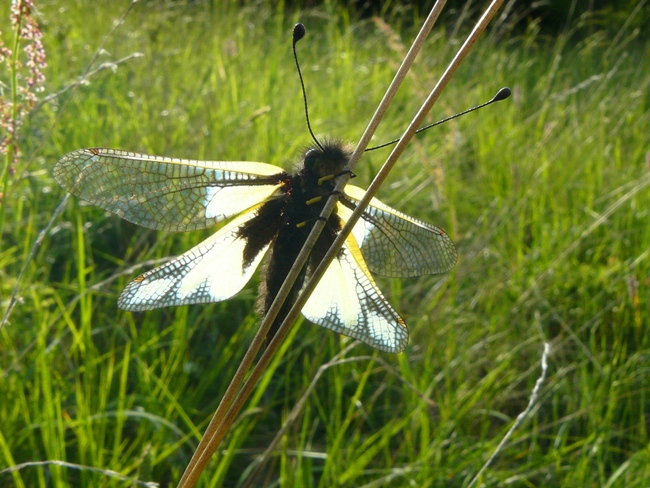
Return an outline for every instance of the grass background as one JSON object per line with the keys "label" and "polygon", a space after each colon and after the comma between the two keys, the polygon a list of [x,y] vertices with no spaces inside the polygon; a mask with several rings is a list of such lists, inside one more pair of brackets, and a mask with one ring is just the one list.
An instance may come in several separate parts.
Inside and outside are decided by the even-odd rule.
{"label": "grass background", "polygon": [[[625,26],[611,33],[583,15],[558,37],[541,35],[533,22],[524,33],[500,24],[482,38],[432,113],[436,120],[488,99],[503,85],[513,87],[512,99],[418,136],[378,196],[388,204],[447,229],[459,248],[460,260],[453,272],[441,277],[378,281],[394,306],[405,317],[411,332],[410,347],[401,355],[382,354],[332,333],[307,323],[297,325],[257,392],[202,478],[199,486],[467,486],[525,406],[538,375],[543,342],[552,343],[549,371],[537,407],[480,480],[486,486],[646,486],[650,475],[649,423],[650,209],[650,44]],[[72,200],[28,267],[9,323],[0,330],[0,486],[134,486],[136,480],[175,485],[256,328],[254,283],[228,302],[132,314],[116,309],[116,296],[127,282],[158,259],[183,252],[214,231],[159,235]],[[50,174],[60,156],[79,147],[110,147],[178,157],[262,161],[287,167],[310,141],[290,49],[291,26],[301,20],[309,31],[299,46],[316,134],[357,140],[421,20],[415,12],[387,13],[379,19],[356,20],[334,3],[299,12],[237,2],[189,3],[142,2],[135,7],[107,41],[94,67],[138,53],[143,55],[98,72],[76,90],[63,94],[34,111],[19,132],[22,155],[6,196],[0,255],[1,290],[4,308],[34,240],[64,195]],[[62,89],[80,76],[127,3],[102,1],[79,4],[54,0],[37,4],[48,59],[46,95]],[[449,19],[436,29],[376,137],[377,144],[399,135],[470,27]],[[251,476],[252,461],[266,448],[303,395],[307,401],[260,470]],[[355,184],[366,185],[388,152],[362,158]],[[11,472],[2,469],[37,461],[63,461],[70,465],[23,466]],[[10,31],[6,11],[0,20],[3,35]]]}

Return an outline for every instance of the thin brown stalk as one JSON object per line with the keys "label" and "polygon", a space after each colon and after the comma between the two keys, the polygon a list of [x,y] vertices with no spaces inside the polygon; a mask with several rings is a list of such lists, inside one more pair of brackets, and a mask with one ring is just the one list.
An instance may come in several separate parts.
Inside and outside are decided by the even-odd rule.
{"label": "thin brown stalk", "polygon": [[[349,221],[343,229],[282,324],[280,328],[245,382],[245,376],[259,350],[268,330],[305,262],[328,217],[336,204],[336,195],[330,197],[321,214],[324,220],[316,223],[298,258],[245,355],[188,466],[179,483],[178,488],[192,488],[196,482],[269,363],[311,293],[340,248],[363,211],[432,107],[471,48],[497,11],[504,0],[494,0],[490,5],[464,43],[435,87],[416,115],[370,187]],[[361,156],[401,82],[405,76],[445,3],[444,0],[436,3],[369,124],[351,158],[349,167],[353,168]],[[336,190],[343,190],[349,178],[341,177],[338,182]]]}
{"label": "thin brown stalk", "polygon": [[[246,375],[259,351],[270,326],[278,313],[308,256],[310,251],[324,226],[324,222],[317,221],[294,265],[290,271],[277,296],[263,320],[257,333],[244,356],[228,387],[178,485],[179,488],[192,488],[226,433],[228,427],[224,421],[237,392],[242,386]],[[405,77],[447,0],[439,0],[434,6],[381,101],[350,160],[350,169],[356,164],[375,131],[401,83]],[[279,346],[278,333],[265,352],[269,359]],[[329,216],[337,201],[332,196],[328,201],[321,215]],[[257,366],[258,373],[253,372],[247,384],[254,384],[263,371],[259,368],[262,358]],[[279,339],[284,339],[287,327]],[[341,178],[341,182],[347,183],[347,178]]]}

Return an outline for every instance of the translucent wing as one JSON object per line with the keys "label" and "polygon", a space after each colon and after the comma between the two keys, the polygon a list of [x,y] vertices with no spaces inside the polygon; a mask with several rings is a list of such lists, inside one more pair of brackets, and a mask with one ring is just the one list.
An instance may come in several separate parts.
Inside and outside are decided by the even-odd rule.
{"label": "translucent wing", "polygon": [[[392,208],[373,198],[354,228],[352,233],[359,244],[368,267],[373,273],[391,277],[406,277],[442,273],[452,268],[457,260],[456,248],[447,234],[436,226],[415,219]],[[338,213],[345,222],[366,192],[362,189],[348,184],[345,189],[345,197],[341,198],[338,208]]]}
{"label": "translucent wing", "polygon": [[380,350],[395,353],[402,351],[408,343],[408,330],[403,320],[386,300],[372,278],[362,256],[354,237],[350,235],[337,257],[328,268],[301,311],[307,319],[319,325],[337,332],[360,340]]}
{"label": "translucent wing", "polygon": [[54,169],[54,177],[67,191],[90,203],[97,205],[129,221],[149,228],[168,231],[187,231],[205,228],[244,211],[266,199],[279,187],[285,174],[281,168],[263,163],[202,161],[154,156],[110,149],[82,149],[67,154],[58,161]]}
{"label": "translucent wing", "polygon": [[241,290],[249,280],[262,259],[268,247],[264,248],[248,266],[244,266],[243,253],[247,240],[238,237],[238,227],[254,216],[255,210],[243,214],[226,225],[220,231],[185,253],[164,265],[142,274],[134,280],[123,290],[118,299],[118,306],[125,310],[140,311],[163,307],[198,303],[217,302],[230,298]]}

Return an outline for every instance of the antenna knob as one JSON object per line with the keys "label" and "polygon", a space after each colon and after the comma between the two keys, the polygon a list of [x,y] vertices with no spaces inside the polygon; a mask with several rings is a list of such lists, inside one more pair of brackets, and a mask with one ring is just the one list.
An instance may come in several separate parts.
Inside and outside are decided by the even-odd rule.
{"label": "antenna knob", "polygon": [[306,32],[305,26],[301,23],[296,23],[293,30],[293,42],[294,44],[300,40],[305,36]]}

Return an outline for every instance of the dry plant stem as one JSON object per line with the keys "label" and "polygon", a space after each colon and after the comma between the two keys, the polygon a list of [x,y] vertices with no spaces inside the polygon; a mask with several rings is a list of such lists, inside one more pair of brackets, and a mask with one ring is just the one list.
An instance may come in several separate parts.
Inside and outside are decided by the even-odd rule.
{"label": "dry plant stem", "polygon": [[469,484],[467,488],[470,488],[476,484],[480,477],[501,451],[514,432],[531,412],[537,400],[540,391],[546,377],[548,366],[548,357],[550,353],[550,347],[549,343],[544,343],[544,347],[541,362],[541,373],[531,393],[528,405],[525,410],[518,415],[514,423],[500,442],[494,452],[479,471]]}
{"label": "dry plant stem", "polygon": [[[215,435],[215,441],[220,442],[245,400],[252,391],[255,384],[270,361],[272,355],[286,335],[291,325],[327,268],[336,255],[355,224],[376,191],[388,174],[403,151],[406,145],[411,139],[463,60],[469,52],[479,36],[485,29],[504,0],[494,0],[487,9],[453,59],[437,84],[408,127],[406,131],[369,187],[365,195],[335,240],[329,250],[298,298],[279,329],[268,348],[262,355],[258,363],[252,372]],[[321,215],[327,217],[336,202],[334,198],[330,198]],[[363,138],[351,159],[350,166],[354,164],[365,148],[360,148],[364,140]],[[347,181],[339,181],[335,190],[342,191]],[[306,244],[303,251],[311,249]],[[370,138],[364,141],[366,145]],[[331,208],[327,209],[331,202]]]}
{"label": "dry plant stem", "polygon": [[[368,203],[393,166],[435,102],[479,36],[487,26],[504,0],[494,0],[480,19],[415,117],[380,171],[369,187],[365,195],[352,215],[337,237],[326,255],[283,322],[268,348],[263,354],[233,404],[215,435],[215,442],[220,442],[237,413],[252,390],[255,383],[259,378],[270,361],[272,355],[287,334],[290,326],[293,322],[316,285],[335,256]],[[336,190],[342,190],[347,182],[339,181]],[[360,155],[364,148],[359,152],[355,151],[351,159],[351,165],[355,162],[354,157]],[[320,215],[327,216],[331,210],[326,214],[327,206]],[[334,198],[330,198],[328,203],[335,204]],[[363,137],[360,146],[364,142]]]}
{"label": "dry plant stem", "polygon": [[[311,293],[349,234],[352,228],[418,128],[479,36],[485,29],[504,0],[494,0],[482,16],[417,114],[373,182],[348,222],[341,231],[320,265],[294,305],[268,347],[264,352],[224,417],[222,413],[231,397],[225,395],[179,484],[179,488],[192,488],[218,446],[274,354]],[[245,357],[250,356],[250,363],[244,366],[248,369],[261,344],[271,322],[275,317],[298,273],[304,264],[313,244],[324,227],[324,221],[317,221],[296,262],[263,322]],[[353,154],[350,161],[350,169],[354,166],[363,152],[394,94],[392,82],[387,92]],[[434,7],[394,80],[398,80],[401,70],[405,67],[404,77],[410,65],[404,67],[410,54],[414,58],[428,32],[423,33],[431,18],[430,30],[444,2],[439,2]],[[332,195],[320,215],[326,220],[336,204],[336,196]],[[226,394],[234,391],[233,383],[244,379],[245,370],[241,371],[244,365],[244,360],[236,373]],[[342,191],[347,183],[347,177],[339,179],[336,190]]]}
{"label": "dry plant stem", "polygon": [[[269,311],[264,318],[256,335],[251,343],[200,442],[178,485],[178,488],[188,488],[193,487],[226,433],[230,425],[226,418],[233,420],[268,363],[288,331],[288,327],[282,327],[282,333],[278,332],[267,348],[245,385],[249,387],[248,393],[242,392],[236,410],[230,410],[230,406],[262,344],[269,328],[278,313],[306,260],[325,223],[324,221],[317,221],[294,265],[288,275]],[[439,0],[434,6],[387,90],[351,158],[349,168],[352,169],[365,149],[394,96],[438,17],[446,0]],[[337,200],[333,195],[328,201],[320,215],[326,218],[332,212]],[[347,185],[348,177],[342,177],[339,181],[339,189]],[[284,322],[293,323],[297,313],[288,321]]]}
{"label": "dry plant stem", "polygon": [[[259,361],[223,418],[220,413],[225,408],[226,394],[216,412],[193,458],[197,457],[195,463],[191,461],[180,483],[179,488],[193,487],[196,481],[221,441],[279,346],[311,293],[340,248],[368,203],[424,119],[479,36],[487,26],[504,0],[494,0],[480,19],[415,117],[377,176],[370,185],[364,197],[340,233],[322,262],[301,294],[268,347],[261,356]],[[258,332],[245,357],[250,355],[251,364],[271,322],[275,317],[283,301],[283,291],[288,292],[324,225],[324,221],[317,221],[304,247]],[[350,169],[356,163],[367,145],[387,107],[380,105],[353,154],[350,161]],[[336,204],[336,199],[334,194],[328,201],[321,214],[326,220]],[[424,25],[408,54],[420,48],[426,34],[422,36]],[[425,24],[433,17],[431,28],[443,3],[437,3]],[[231,384],[243,378],[246,370],[239,372],[245,364],[243,360]],[[342,190],[347,183],[347,178],[340,178],[336,190]],[[392,83],[381,104],[394,95]],[[211,432],[213,432],[207,442],[203,442]],[[404,68],[407,59],[399,69]],[[253,346],[258,347],[252,353]],[[220,420],[220,425],[213,425]]]}

